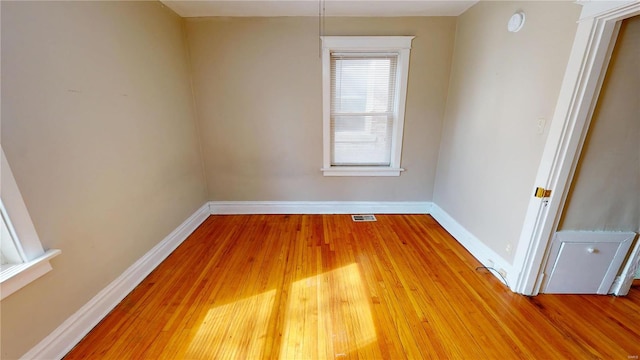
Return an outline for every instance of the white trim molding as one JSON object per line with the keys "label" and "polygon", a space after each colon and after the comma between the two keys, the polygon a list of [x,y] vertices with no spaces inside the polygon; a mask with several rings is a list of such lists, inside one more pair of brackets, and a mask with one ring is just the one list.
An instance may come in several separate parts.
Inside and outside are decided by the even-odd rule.
{"label": "white trim molding", "polygon": [[7,225],[10,229],[19,252],[24,261],[28,261],[39,257],[44,253],[44,249],[42,245],[16,181],[9,163],[3,150],[2,150],[0,182],[2,186],[0,189],[0,197],[5,210],[8,218]]}
{"label": "white trim molding", "polygon": [[[51,249],[45,250],[42,245],[16,181],[4,150],[0,148],[1,155],[0,164],[0,200],[0,219],[7,228],[1,237],[3,251],[8,250],[15,255],[8,264],[1,265],[0,273],[0,300],[5,298],[52,270],[50,260],[62,252],[58,249]],[[3,252],[3,256],[7,256],[9,252]],[[5,234],[11,234],[5,238]]]}
{"label": "white trim molding", "polygon": [[[453,237],[482,264],[482,266],[493,268],[496,271],[503,272],[502,276],[504,276],[507,282],[506,286],[512,288],[517,277],[514,273],[512,265],[470,232],[454,219],[445,211],[434,203],[431,210],[431,216]],[[502,282],[504,282],[498,273],[492,271],[490,272]]]}
{"label": "white trim molding", "polygon": [[547,251],[551,243],[552,234],[556,231],[585,138],[614,45],[621,21],[627,18],[640,14],[640,2],[636,1],[611,2],[605,1],[582,1],[583,8],[560,91],[555,111],[536,177],[534,186],[553,190],[553,195],[547,199],[539,199],[531,196],[516,253],[513,268],[520,273],[512,290],[527,295],[537,295],[541,287]]}
{"label": "white trim molding", "polygon": [[347,167],[343,166],[338,167],[336,166],[326,168],[322,168],[321,170],[325,176],[398,176],[405,170],[401,168],[395,168],[387,167],[351,166]]}
{"label": "white trim molding", "polygon": [[321,36],[323,47],[333,50],[342,51],[353,51],[354,47],[361,51],[382,51],[391,49],[396,50],[411,49],[412,41],[415,36]]}
{"label": "white trim molding", "polygon": [[165,259],[201,224],[205,221],[210,214],[208,204],[205,204],[160,242],[88,302],[33,348],[21,357],[21,359],[61,359],[140,283]]}
{"label": "white trim molding", "polygon": [[638,2],[638,0],[621,0],[623,1],[609,0],[604,1],[600,0],[580,0],[576,2],[583,6],[580,17],[581,21],[582,19],[591,18],[597,16],[602,17],[604,14],[605,16],[610,12],[618,12],[628,6],[633,6],[633,4]]}
{"label": "white trim molding", "polygon": [[432,202],[414,202],[410,201],[400,202],[390,202],[348,201],[344,202],[338,201],[209,201],[210,214],[214,215],[247,214],[429,214],[432,207]]}
{"label": "white trim molding", "polygon": [[57,249],[51,249],[34,259],[18,264],[6,265],[0,276],[0,301],[52,270],[50,262],[51,259],[61,254],[61,250]]}
{"label": "white trim molding", "polygon": [[635,278],[637,272],[640,267],[640,239],[635,239],[635,245],[632,250],[628,255],[628,257],[619,274],[616,278],[608,293],[618,296],[623,296],[627,295]]}

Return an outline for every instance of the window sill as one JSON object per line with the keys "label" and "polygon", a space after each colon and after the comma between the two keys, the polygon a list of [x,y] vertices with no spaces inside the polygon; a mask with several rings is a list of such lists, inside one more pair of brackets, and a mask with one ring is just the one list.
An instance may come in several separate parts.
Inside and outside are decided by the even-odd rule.
{"label": "window sill", "polygon": [[336,167],[322,168],[323,174],[325,176],[399,176],[404,169],[400,168],[380,167],[376,166],[368,167],[362,167],[354,166],[356,167],[342,166],[334,166]]}
{"label": "window sill", "polygon": [[11,265],[3,265],[0,274],[0,285],[1,289],[0,294],[0,300],[4,299],[18,290],[25,286],[52,270],[49,260],[61,253],[61,251],[57,249],[53,249],[47,251],[39,257],[30,261],[24,263]]}

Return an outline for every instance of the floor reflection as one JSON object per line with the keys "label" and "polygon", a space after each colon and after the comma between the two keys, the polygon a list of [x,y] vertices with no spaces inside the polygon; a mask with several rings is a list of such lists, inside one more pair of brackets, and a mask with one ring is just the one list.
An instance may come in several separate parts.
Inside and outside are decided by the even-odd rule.
{"label": "floor reflection", "polygon": [[359,269],[355,263],[341,268],[315,276],[303,279],[292,284],[286,311],[285,324],[280,354],[280,359],[315,359],[338,358],[362,348],[376,340],[376,333],[366,292]]}
{"label": "floor reflection", "polygon": [[185,355],[186,359],[254,359],[261,358],[263,354],[269,320],[273,309],[276,289],[270,291],[209,310],[200,326]]}

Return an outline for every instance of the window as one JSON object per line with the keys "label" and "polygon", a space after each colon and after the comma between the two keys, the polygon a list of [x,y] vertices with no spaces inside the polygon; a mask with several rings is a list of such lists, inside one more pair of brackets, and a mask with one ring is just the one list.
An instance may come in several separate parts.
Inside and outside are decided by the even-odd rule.
{"label": "window", "polygon": [[60,250],[44,250],[41,244],[16,183],[13,174],[3,151],[2,150],[1,169],[1,179],[2,189],[0,199],[0,300],[5,298],[51,270],[50,259],[60,254]]}
{"label": "window", "polygon": [[399,176],[403,170],[400,166],[410,49],[413,36],[323,36],[323,43],[323,172],[325,176]]}

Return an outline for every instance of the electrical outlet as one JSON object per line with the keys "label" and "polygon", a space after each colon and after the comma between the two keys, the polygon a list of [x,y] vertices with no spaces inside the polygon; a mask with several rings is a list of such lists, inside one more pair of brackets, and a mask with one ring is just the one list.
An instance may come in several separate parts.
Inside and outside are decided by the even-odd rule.
{"label": "electrical outlet", "polygon": [[511,251],[511,243],[507,243],[505,250],[508,253],[512,252]]}
{"label": "electrical outlet", "polygon": [[498,270],[498,273],[504,277],[506,280],[507,274],[507,272],[503,269],[502,268]]}

